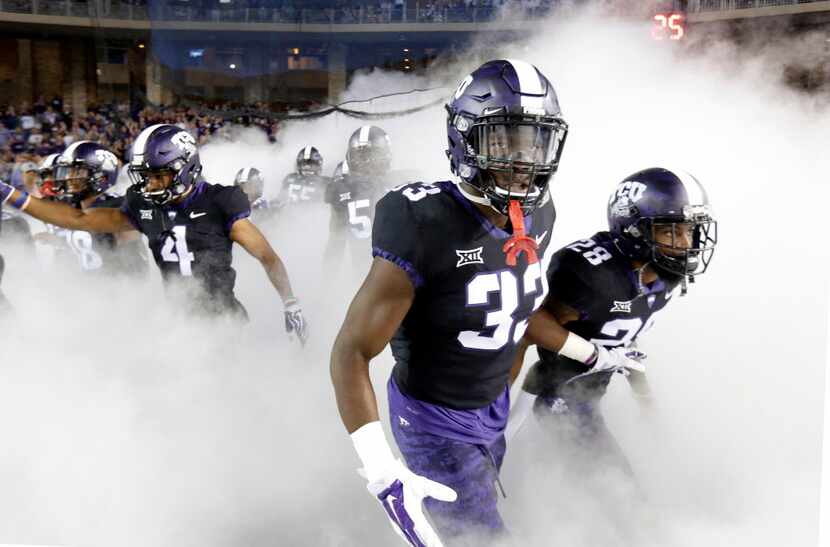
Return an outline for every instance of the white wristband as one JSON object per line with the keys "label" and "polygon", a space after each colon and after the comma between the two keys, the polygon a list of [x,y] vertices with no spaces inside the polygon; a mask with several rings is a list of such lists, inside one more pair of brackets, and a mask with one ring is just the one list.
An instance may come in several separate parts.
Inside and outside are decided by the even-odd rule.
{"label": "white wristband", "polygon": [[587,363],[594,354],[596,348],[595,345],[589,342],[580,336],[570,332],[565,342],[558,352],[559,354],[582,363]]}
{"label": "white wristband", "polygon": [[386,439],[379,421],[374,421],[360,427],[350,435],[354,446],[363,465],[367,480],[371,483],[377,481],[396,459]]}

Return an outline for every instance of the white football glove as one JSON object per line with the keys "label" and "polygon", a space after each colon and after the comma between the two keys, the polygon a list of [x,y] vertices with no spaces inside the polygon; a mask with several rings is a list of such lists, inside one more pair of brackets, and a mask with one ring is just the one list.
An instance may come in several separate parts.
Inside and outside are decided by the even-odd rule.
{"label": "white football glove", "polygon": [[645,372],[646,368],[640,361],[645,358],[645,354],[634,348],[630,348],[620,347],[609,350],[602,346],[596,345],[595,359],[593,364],[588,363],[591,367],[588,373],[592,373],[609,371],[618,372],[627,375],[629,371]]}
{"label": "white football glove", "polygon": [[297,299],[292,298],[285,301],[285,309],[284,311],[286,332],[291,340],[295,339],[299,340],[300,344],[304,346],[308,337],[308,327],[303,315]]}
{"label": "white football glove", "polygon": [[398,459],[394,457],[383,433],[380,422],[370,422],[352,433],[352,440],[364,466],[358,473],[368,480],[367,489],[381,504],[386,513],[395,532],[412,547],[443,547],[441,540],[427,519],[423,509],[423,500],[428,497],[447,502],[454,502],[458,496],[454,490],[444,485],[413,473]]}

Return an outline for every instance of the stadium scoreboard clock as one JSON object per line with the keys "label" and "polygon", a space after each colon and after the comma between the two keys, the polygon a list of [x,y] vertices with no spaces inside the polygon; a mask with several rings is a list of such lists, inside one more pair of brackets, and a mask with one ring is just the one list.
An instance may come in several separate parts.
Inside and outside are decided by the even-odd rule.
{"label": "stadium scoreboard clock", "polygon": [[652,24],[651,35],[656,40],[664,40],[679,41],[683,39],[686,34],[686,19],[684,13],[674,12],[655,13],[652,18]]}

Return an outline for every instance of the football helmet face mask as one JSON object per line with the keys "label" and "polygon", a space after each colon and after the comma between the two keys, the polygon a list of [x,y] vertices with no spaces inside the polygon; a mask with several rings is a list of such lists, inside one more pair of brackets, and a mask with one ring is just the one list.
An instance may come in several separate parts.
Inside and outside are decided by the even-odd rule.
{"label": "football helmet face mask", "polygon": [[391,169],[391,143],[388,135],[384,130],[376,126],[366,125],[353,132],[348,142],[346,160],[351,174],[359,176],[375,177],[385,175]]}
{"label": "football helmet face mask", "polygon": [[77,206],[82,201],[92,196],[102,194],[116,183],[119,166],[118,158],[113,153],[102,145],[89,141],[79,141],[70,145],[64,152],[54,159],[52,190],[60,200]]}
{"label": "football helmet face mask", "polygon": [[618,247],[633,260],[651,263],[658,271],[671,276],[678,276],[692,280],[707,270],[713,256],[717,240],[717,223],[713,216],[707,194],[697,179],[684,171],[661,168],[650,168],[633,174],[622,181],[611,195],[608,206],[609,231],[615,236]]}
{"label": "football helmet face mask", "polygon": [[314,146],[306,146],[299,151],[296,160],[296,172],[303,176],[317,176],[321,175],[323,168],[323,158],[319,151]]}
{"label": "football helmet face mask", "polygon": [[545,198],[549,181],[558,168],[568,128],[562,116],[555,90],[545,76],[534,66],[519,60],[496,60],[484,64],[463,80],[446,106],[447,116],[448,155],[452,172],[481,194],[481,198],[464,193],[470,199],[490,206],[502,215],[507,215],[510,201],[519,201],[524,216],[530,214]]}
{"label": "football helmet face mask", "polygon": [[199,180],[202,170],[195,138],[189,133],[176,126],[167,124],[158,124],[144,129],[133,144],[131,160],[128,169],[128,174],[135,189],[146,199],[160,206],[168,204],[172,201],[187,194]]}
{"label": "football helmet face mask", "polygon": [[253,167],[247,167],[239,170],[235,176],[234,185],[240,188],[247,196],[250,203],[253,203],[262,197],[264,190],[264,181],[259,170]]}

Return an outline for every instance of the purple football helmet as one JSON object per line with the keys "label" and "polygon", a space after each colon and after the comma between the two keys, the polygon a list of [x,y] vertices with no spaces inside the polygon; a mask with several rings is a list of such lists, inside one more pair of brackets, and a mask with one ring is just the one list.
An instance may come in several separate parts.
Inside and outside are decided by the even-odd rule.
{"label": "purple football helmet", "polygon": [[322,173],[323,165],[323,158],[319,151],[314,146],[306,146],[297,153],[296,164],[297,173],[304,176],[316,175],[318,176]]}
{"label": "purple football helmet", "polygon": [[349,176],[349,166],[345,160],[338,163],[334,170],[332,178],[333,182],[337,182]]}
{"label": "purple football helmet", "polygon": [[[562,117],[555,90],[546,77],[533,65],[519,60],[493,60],[482,65],[463,80],[446,106],[447,116],[448,155],[453,173],[483,194],[481,198],[465,193],[468,198],[489,205],[503,215],[507,215],[510,201],[518,200],[525,215],[529,215],[544,198],[549,180],[557,169],[569,127]],[[524,192],[510,191],[522,179],[529,182]]]}
{"label": "purple football helmet", "polygon": [[115,154],[100,144],[90,141],[79,141],[72,144],[61,154],[53,162],[54,179],[53,188],[59,199],[76,205],[88,197],[104,193],[116,183],[119,167],[119,162]]}
{"label": "purple football helmet", "polygon": [[42,179],[53,178],[54,170],[57,165],[57,161],[61,154],[57,153],[53,153],[45,157],[41,162],[38,168],[39,174]]}
{"label": "purple football helmet", "polygon": [[377,126],[365,125],[353,132],[348,142],[346,157],[346,161],[352,174],[363,176],[380,176],[388,172],[391,166],[391,145],[390,140],[386,132]]}
{"label": "purple football helmet", "polygon": [[[619,248],[633,260],[649,262],[665,273],[686,277],[693,281],[695,276],[705,272],[712,258],[717,240],[717,224],[712,215],[707,194],[697,179],[684,171],[661,168],[649,168],[630,175],[617,185],[609,200],[607,213],[609,228]],[[670,243],[655,241],[655,234],[661,229],[669,233]],[[684,243],[677,239],[684,231],[690,234],[689,240]]]}
{"label": "purple football helmet", "polygon": [[[195,139],[189,132],[174,125],[158,124],[146,128],[140,133],[132,147],[132,156],[128,169],[128,173],[134,188],[146,198],[158,205],[164,205],[185,194],[198,182],[202,169]],[[150,191],[147,187],[150,175],[168,173],[172,175],[172,183],[165,188]]]}
{"label": "purple football helmet", "polygon": [[234,185],[240,188],[247,196],[250,202],[253,203],[262,197],[264,190],[264,180],[259,170],[254,167],[247,167],[239,170],[236,175],[234,181]]}

